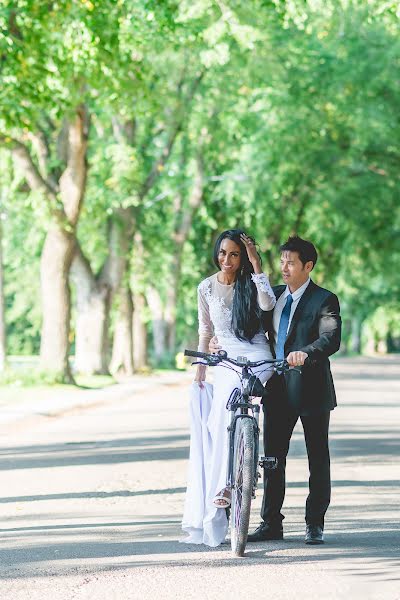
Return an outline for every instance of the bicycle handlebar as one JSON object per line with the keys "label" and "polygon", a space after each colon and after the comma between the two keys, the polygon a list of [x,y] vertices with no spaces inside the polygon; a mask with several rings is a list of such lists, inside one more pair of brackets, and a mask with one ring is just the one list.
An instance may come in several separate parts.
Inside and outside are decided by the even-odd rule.
{"label": "bicycle handlebar", "polygon": [[248,361],[246,357],[240,357],[236,360],[228,357],[226,350],[219,350],[217,354],[212,354],[189,350],[185,350],[183,355],[187,356],[205,359],[209,366],[214,366],[223,361],[225,361],[240,367],[257,367],[266,364],[274,365],[287,370],[289,366],[285,359],[270,359],[252,362],[253,361]]}
{"label": "bicycle handlebar", "polygon": [[[186,356],[204,358],[212,357],[216,357],[219,355],[215,354],[210,354],[202,352],[197,351],[193,351],[185,349],[184,354]],[[226,352],[225,351],[221,351],[224,352],[226,355]]]}

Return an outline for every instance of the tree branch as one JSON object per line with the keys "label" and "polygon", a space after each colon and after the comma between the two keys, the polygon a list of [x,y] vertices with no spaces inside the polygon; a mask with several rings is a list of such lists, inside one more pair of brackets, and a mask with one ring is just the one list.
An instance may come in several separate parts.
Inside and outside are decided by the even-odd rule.
{"label": "tree branch", "polygon": [[127,263],[130,252],[130,246],[132,242],[132,237],[134,229],[134,221],[132,213],[129,209],[124,209],[120,208],[113,211],[113,216],[109,223],[108,240],[108,246],[109,250],[107,258],[102,267],[98,277],[98,282],[106,285],[114,292],[119,288]]}
{"label": "tree branch", "polygon": [[42,176],[38,168],[33,161],[28,147],[20,141],[5,134],[0,134],[0,143],[3,143],[7,148],[11,150],[13,154],[17,159],[20,165],[23,167],[29,187],[33,190],[38,190],[54,200],[56,200],[56,192],[53,188]]}
{"label": "tree branch", "polygon": [[68,122],[68,154],[67,165],[60,179],[60,192],[65,212],[71,225],[75,226],[78,219],[83,198],[85,192],[87,172],[87,164],[86,157],[89,125],[90,121],[88,112],[86,106],[82,105],[76,108],[75,116]]}
{"label": "tree branch", "polygon": [[205,70],[203,70],[193,82],[189,93],[187,97],[183,102],[184,109],[182,110],[180,115],[174,126],[171,130],[164,148],[159,158],[155,160],[153,165],[146,179],[145,180],[139,193],[139,198],[142,200],[154,184],[159,174],[169,157],[176,139],[183,126],[184,121],[187,115],[187,109],[190,105],[195,93],[205,74]]}
{"label": "tree branch", "polygon": [[29,136],[37,155],[39,168],[41,174],[43,178],[53,190],[56,195],[59,192],[58,183],[50,172],[49,166],[50,150],[48,139],[45,132],[42,129],[38,128],[38,134],[30,133]]}
{"label": "tree branch", "polygon": [[196,172],[192,189],[189,199],[189,206],[183,215],[181,224],[179,228],[175,233],[174,237],[177,244],[182,246],[187,238],[192,224],[194,215],[202,202],[204,189],[204,166],[202,154],[199,150],[195,158],[196,164]]}
{"label": "tree branch", "polygon": [[[76,285],[80,287],[81,291],[85,291],[82,289],[85,285],[87,288],[85,295],[96,287],[96,280],[89,261],[83,252],[78,239],[75,239],[75,250],[70,272],[72,279]],[[78,294],[79,298],[82,294]]]}

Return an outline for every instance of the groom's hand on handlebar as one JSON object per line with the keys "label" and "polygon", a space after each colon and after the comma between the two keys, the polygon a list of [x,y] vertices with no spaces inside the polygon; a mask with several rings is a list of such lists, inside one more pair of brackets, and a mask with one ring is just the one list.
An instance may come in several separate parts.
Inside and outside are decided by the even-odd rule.
{"label": "groom's hand on handlebar", "polygon": [[213,336],[215,337],[212,337],[209,343],[209,352],[213,354],[219,353],[217,352],[223,348],[219,345],[217,336]]}
{"label": "groom's hand on handlebar", "polygon": [[293,367],[300,366],[304,365],[305,360],[308,358],[308,354],[304,352],[300,351],[296,351],[294,352],[290,352],[286,359],[289,365],[289,366]]}

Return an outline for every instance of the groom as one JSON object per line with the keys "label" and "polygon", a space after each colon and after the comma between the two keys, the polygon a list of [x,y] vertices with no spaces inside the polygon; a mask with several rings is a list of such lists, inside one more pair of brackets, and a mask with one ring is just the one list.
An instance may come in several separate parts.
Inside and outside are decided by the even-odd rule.
{"label": "groom", "polygon": [[[336,397],[328,357],[340,349],[341,323],[339,303],[335,294],[316,285],[309,276],[317,261],[317,253],[313,244],[294,235],[281,246],[281,271],[285,285],[273,287],[277,302],[274,310],[263,314],[264,327],[267,332],[273,355],[277,358],[286,358],[290,366],[303,366],[302,372],[291,370],[283,375],[274,374],[267,383],[264,401],[264,450],[266,456],[278,457],[278,466],[276,470],[264,470],[264,493],[261,512],[262,521],[258,528],[247,537],[249,542],[283,539],[282,521],[284,517],[281,511],[285,493],[285,475],[286,459],[293,430],[299,417],[303,426],[309,466],[309,490],[305,513],[306,528],[305,543],[310,544],[323,544],[324,517],[330,502],[331,487],[328,436],[330,413],[336,406]],[[215,352],[219,348],[211,341],[210,349]]]}

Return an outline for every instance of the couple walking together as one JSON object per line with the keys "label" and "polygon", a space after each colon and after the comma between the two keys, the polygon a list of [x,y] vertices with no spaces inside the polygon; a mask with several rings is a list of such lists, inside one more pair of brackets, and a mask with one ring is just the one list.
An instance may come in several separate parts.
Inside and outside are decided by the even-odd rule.
{"label": "couple walking together", "polygon": [[[272,288],[267,277],[262,271],[255,241],[241,230],[226,230],[217,239],[214,250],[214,262],[219,271],[201,282],[198,288],[199,351],[208,352],[223,348],[230,357],[245,356],[252,361],[285,357],[291,366],[305,365],[300,376],[290,372],[280,375],[261,367],[253,371],[267,387],[264,399],[264,454],[278,458],[278,469],[264,471],[264,492],[261,513],[262,521],[256,531],[248,536],[248,542],[283,539],[283,516],[281,512],[285,493],[285,469],[290,440],[295,425],[300,417],[303,426],[309,466],[309,492],[305,508],[306,543],[323,543],[324,517],[330,501],[330,464],[328,438],[330,412],[337,405],[328,357],[338,350],[340,343],[341,321],[338,299],[333,293],[316,285],[309,276],[317,261],[317,253],[313,244],[296,236],[290,237],[281,247],[281,268],[284,284]],[[191,441],[188,482],[182,528],[187,535],[183,542],[217,546],[224,541],[228,528],[226,509],[230,504],[231,491],[226,486],[228,445],[227,440],[228,413],[226,403],[232,391],[239,383],[235,369],[215,368],[213,386],[206,382],[206,365],[199,365],[191,392]]]}

